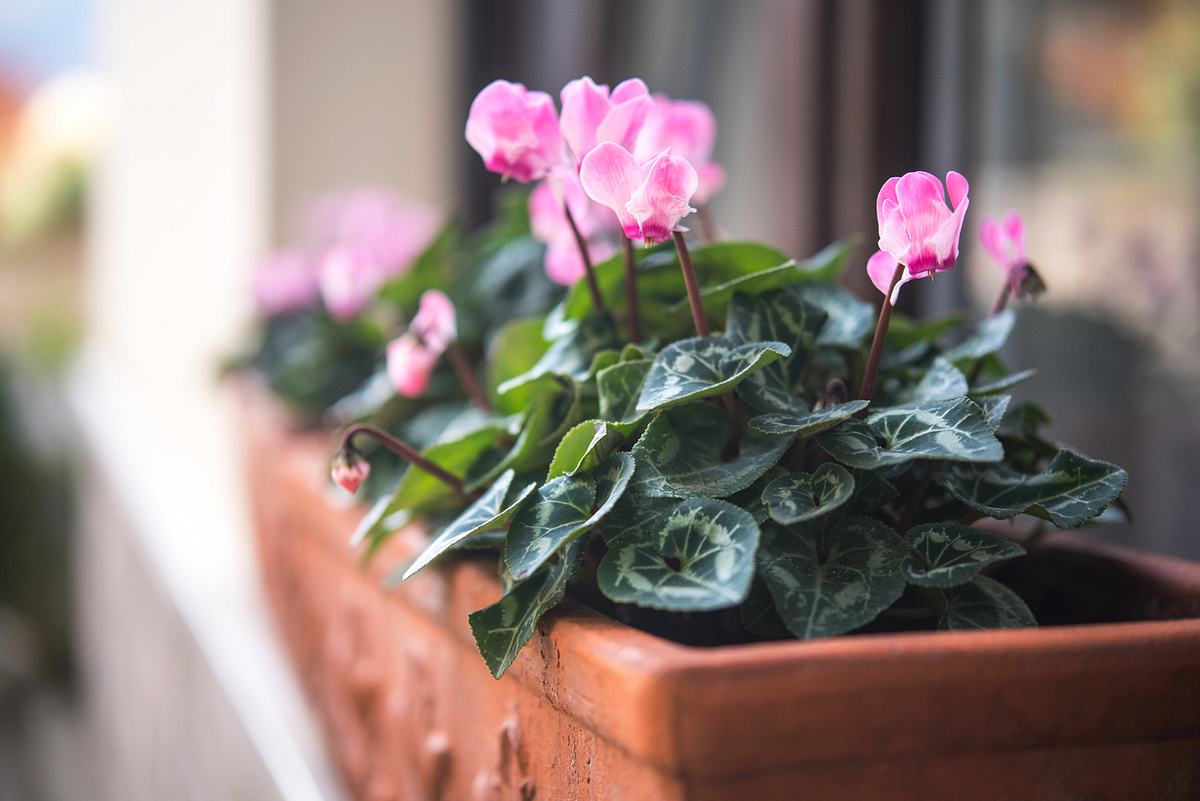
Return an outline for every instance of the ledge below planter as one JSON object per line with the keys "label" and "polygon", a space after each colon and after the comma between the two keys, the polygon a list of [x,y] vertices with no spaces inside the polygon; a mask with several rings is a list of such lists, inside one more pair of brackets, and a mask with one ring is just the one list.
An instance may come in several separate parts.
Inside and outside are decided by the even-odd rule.
{"label": "ledge below planter", "polygon": [[1070,571],[1063,582],[1112,588],[1112,608],[1138,621],[998,631],[874,635],[704,648],[687,647],[646,634],[568,601],[549,614],[504,680],[492,680],[474,646],[466,614],[497,600],[499,587],[487,558],[466,558],[428,570],[396,590],[380,587],[386,571],[416,554],[424,535],[415,526],[395,536],[372,564],[362,567],[345,542],[363,513],[359,507],[336,509],[325,480],[330,438],[289,433],[281,412],[256,388],[244,392],[249,476],[266,587],[297,667],[327,727],[329,744],[356,794],[366,801],[423,799],[637,801],[827,798],[846,799],[1114,799],[1200,799],[1200,619],[1200,565],[1089,545],[1077,537],[1053,535],[1030,562]]}

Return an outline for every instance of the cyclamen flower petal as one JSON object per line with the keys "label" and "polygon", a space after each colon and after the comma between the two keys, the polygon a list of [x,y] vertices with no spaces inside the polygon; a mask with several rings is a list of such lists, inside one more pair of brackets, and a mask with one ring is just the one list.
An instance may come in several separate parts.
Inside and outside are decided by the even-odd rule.
{"label": "cyclamen flower petal", "polygon": [[386,277],[405,274],[416,259],[432,242],[442,224],[442,215],[436,209],[414,202],[388,190],[369,187],[361,187],[322,198],[311,207],[307,216],[305,230],[310,246],[325,247],[335,243],[353,244],[369,252],[381,267]]}
{"label": "cyclamen flower petal", "polygon": [[561,134],[578,162],[599,143],[612,142],[631,150],[653,106],[646,85],[639,79],[630,79],[620,83],[610,94],[608,85],[597,85],[588,75],[568,83],[561,91],[562,111],[560,117]]}
{"label": "cyclamen flower petal", "polygon": [[383,268],[366,248],[353,245],[338,245],[327,251],[320,264],[318,278],[322,299],[329,313],[337,319],[342,320],[358,315],[370,302],[385,277]]}
{"label": "cyclamen flower petal", "polygon": [[905,265],[907,273],[916,278],[952,269],[958,257],[962,225],[968,205],[968,182],[961,174],[951,171],[946,175],[946,185],[951,200],[948,207],[941,181],[927,172],[919,171],[888,179],[877,196],[877,213],[879,228],[879,248],[890,255],[895,261]]}
{"label": "cyclamen flower petal", "polygon": [[1020,295],[1023,282],[1029,270],[1025,247],[1023,219],[1015,212],[1009,212],[1001,222],[985,216],[980,225],[980,240],[985,250],[1004,272],[1013,295]]}
{"label": "cyclamen flower petal", "polygon": [[407,333],[387,344],[387,370],[389,378],[398,393],[407,397],[420,397],[426,391],[432,373],[438,361],[439,354],[427,347],[414,335]]}
{"label": "cyclamen flower petal", "polygon": [[303,252],[293,248],[272,253],[259,264],[253,280],[254,294],[259,311],[268,316],[277,316],[309,308],[317,301],[319,294],[316,276],[311,259]]}
{"label": "cyclamen flower petal", "polygon": [[[898,263],[889,253],[882,251],[877,251],[868,261],[866,269],[869,277],[873,284],[881,293],[886,295],[891,284]],[[912,280],[913,276],[905,268],[892,293],[891,302],[895,303],[899,293],[900,286]]]}
{"label": "cyclamen flower petal", "polygon": [[456,311],[453,303],[445,293],[437,290],[430,290],[423,293],[420,299],[419,308],[409,327],[409,331],[418,336],[427,348],[439,355],[457,338]]}
{"label": "cyclamen flower petal", "polygon": [[654,106],[638,139],[634,154],[639,163],[649,160],[666,149],[691,163],[698,173],[699,183],[693,199],[697,205],[704,205],[725,183],[725,171],[711,160],[717,131],[715,116],[710,107],[699,101],[675,101],[663,95],[654,95]]}
{"label": "cyclamen flower petal", "polygon": [[564,163],[563,142],[552,98],[544,92],[527,90],[522,84],[498,80],[485,87],[472,102],[465,130],[466,140],[481,156],[487,169],[522,183],[542,178],[554,167]]}
{"label": "cyclamen flower petal", "polygon": [[698,185],[697,172],[686,160],[673,156],[667,150],[640,167],[628,151],[618,145],[607,143],[599,145],[586,156],[580,168],[580,181],[589,197],[613,210],[627,237],[652,242],[666,241],[677,228],[682,218],[695,210],[688,204]]}

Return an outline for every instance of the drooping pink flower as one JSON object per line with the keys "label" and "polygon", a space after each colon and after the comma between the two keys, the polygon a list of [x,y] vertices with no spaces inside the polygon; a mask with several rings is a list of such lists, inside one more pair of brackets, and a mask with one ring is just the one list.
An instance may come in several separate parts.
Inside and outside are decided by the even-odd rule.
{"label": "drooping pink flower", "polygon": [[332,247],[326,252],[319,265],[318,280],[322,299],[326,308],[335,319],[343,320],[356,316],[369,305],[376,291],[386,279],[386,272],[368,247],[352,244],[339,244]]}
{"label": "drooping pink flower", "polygon": [[562,108],[560,126],[563,137],[574,155],[577,164],[598,144],[611,141],[631,151],[652,107],[652,101],[645,83],[636,77],[619,83],[610,93],[608,85],[597,85],[588,75],[567,83],[560,93]]}
{"label": "drooping pink flower", "polygon": [[437,364],[440,354],[428,347],[413,333],[407,332],[389,343],[387,347],[387,373],[397,392],[403,396],[414,398],[423,395],[426,390],[433,371]]}
{"label": "drooping pink flower", "polygon": [[545,269],[549,278],[557,284],[571,286],[584,275],[585,266],[563,208],[564,199],[587,245],[593,265],[607,258],[617,252],[613,239],[617,233],[616,221],[609,210],[591,201],[584,191],[575,170],[557,170],[532,191],[529,201],[530,220],[533,236],[546,244]]}
{"label": "drooping pink flower", "polygon": [[487,169],[522,183],[542,178],[554,167],[565,163],[563,141],[553,100],[546,92],[530,91],[522,84],[496,80],[480,91],[471,104],[465,130],[466,140],[481,156]]}
{"label": "drooping pink flower", "polygon": [[654,95],[653,106],[633,151],[636,159],[641,163],[669,148],[674,155],[684,158],[695,168],[698,176],[698,186],[693,199],[697,205],[705,205],[725,183],[725,170],[712,160],[717,128],[715,116],[707,104],[697,101],[674,101],[664,95]]}
{"label": "drooping pink flower", "polygon": [[261,313],[267,316],[277,316],[309,308],[316,303],[319,294],[315,272],[311,258],[300,249],[283,249],[270,254],[259,263],[253,279],[253,289],[257,305]]}
{"label": "drooping pink flower", "polygon": [[431,244],[442,224],[442,215],[438,210],[411,200],[385,189],[370,187],[359,187],[348,191],[324,196],[312,205],[305,220],[305,238],[309,247],[321,250],[336,244],[351,243],[367,252],[379,265],[386,278],[404,274],[423,251]]}
{"label": "drooping pink flower", "polygon": [[904,269],[896,288],[909,281],[952,269],[958,257],[961,232],[968,205],[969,182],[960,174],[953,171],[947,173],[946,184],[951,205],[947,205],[945,192],[940,181],[930,173],[919,171],[891,178],[882,186],[877,198],[877,213],[879,228],[879,251],[868,261],[867,272],[878,290],[886,294],[897,265],[903,265]]}
{"label": "drooping pink flower", "polygon": [[585,157],[580,169],[581,184],[590,198],[614,211],[625,235],[631,239],[641,239],[648,243],[667,241],[679,227],[680,220],[695,210],[688,204],[698,186],[696,170],[684,159],[674,156],[667,149],[641,166],[627,149],[612,143],[599,144]]}
{"label": "drooping pink flower", "polygon": [[368,477],[370,472],[370,465],[354,448],[341,448],[334,457],[331,468],[331,479],[349,493],[354,494],[357,490]]}
{"label": "drooping pink flower", "polygon": [[982,219],[979,234],[981,243],[985,250],[1004,272],[1013,296],[1021,295],[1022,284],[1029,270],[1029,265],[1026,255],[1023,221],[1018,213],[1012,211],[1005,215],[1001,222],[987,216]]}
{"label": "drooping pink flower", "polygon": [[428,290],[421,295],[419,308],[409,327],[409,331],[420,339],[425,346],[436,355],[443,353],[457,338],[456,311],[453,303],[446,294],[438,290]]}

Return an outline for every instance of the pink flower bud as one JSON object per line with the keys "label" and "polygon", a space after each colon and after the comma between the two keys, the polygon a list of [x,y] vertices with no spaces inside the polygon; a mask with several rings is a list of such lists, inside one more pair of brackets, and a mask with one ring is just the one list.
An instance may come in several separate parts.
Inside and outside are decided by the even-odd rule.
{"label": "pink flower bud", "polygon": [[368,306],[376,291],[385,279],[385,271],[368,248],[361,245],[341,244],[330,248],[322,259],[319,267],[318,278],[321,295],[325,305],[330,314],[337,319],[342,320],[355,316]]}
{"label": "pink flower bud", "polygon": [[560,120],[562,135],[578,162],[599,143],[612,142],[631,151],[653,105],[646,85],[639,79],[630,79],[623,82],[610,92],[608,85],[598,85],[589,77],[585,76],[568,83],[560,93],[562,108]]}
{"label": "pink flower bud", "polygon": [[897,263],[905,266],[896,288],[909,281],[952,269],[958,257],[961,232],[968,205],[968,181],[960,174],[951,170],[945,178],[952,206],[948,206],[941,182],[930,173],[919,171],[891,178],[882,186],[877,198],[877,215],[879,227],[879,251],[869,260],[867,270],[873,283],[880,292],[886,293]]}
{"label": "pink flower bud", "polygon": [[409,327],[409,331],[417,336],[429,350],[440,355],[457,338],[456,311],[452,302],[446,294],[438,290],[430,290],[423,293],[420,299],[419,308]]}
{"label": "pink flower bud", "polygon": [[527,90],[522,84],[496,80],[480,91],[471,104],[465,131],[466,140],[481,156],[487,169],[522,183],[541,178],[552,168],[565,163],[562,138],[552,98],[544,92]]}
{"label": "pink flower bud", "polygon": [[585,192],[595,201],[613,210],[626,236],[633,240],[642,239],[648,243],[665,241],[670,238],[684,216],[696,210],[688,204],[698,186],[697,173],[690,163],[665,151],[640,166],[629,151],[615,143],[599,144],[585,157],[580,169],[580,179]]}
{"label": "pink flower bud", "polygon": [[367,478],[370,471],[370,464],[351,446],[344,446],[334,457],[331,468],[331,476],[334,482],[353,495]]}
{"label": "pink flower bud", "polygon": [[440,355],[429,348],[411,333],[407,333],[387,344],[387,373],[398,394],[412,398],[419,397],[425,393],[432,373],[438,361]]}
{"label": "pink flower bud", "polygon": [[654,104],[633,151],[636,159],[642,163],[669,148],[673,154],[686,160],[695,168],[698,176],[698,186],[692,200],[699,205],[705,205],[725,182],[725,170],[712,161],[717,128],[715,116],[710,107],[700,101],[674,101],[664,95],[654,95]]}
{"label": "pink flower bud", "polygon": [[985,250],[1004,272],[1012,294],[1016,296],[1022,295],[1022,284],[1029,270],[1029,265],[1026,255],[1023,221],[1017,212],[1009,212],[1001,222],[987,216],[981,221],[979,234],[981,243]]}
{"label": "pink flower bud", "polygon": [[259,264],[253,280],[253,290],[259,310],[267,316],[281,315],[311,307],[318,299],[318,286],[311,259],[300,250],[289,249],[273,252]]}

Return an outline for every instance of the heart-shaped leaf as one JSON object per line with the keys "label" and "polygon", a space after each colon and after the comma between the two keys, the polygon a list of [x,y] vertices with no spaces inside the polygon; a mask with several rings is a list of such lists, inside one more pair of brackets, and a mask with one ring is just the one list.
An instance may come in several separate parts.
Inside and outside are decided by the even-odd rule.
{"label": "heart-shaped leaf", "polygon": [[406,580],[431,563],[441,555],[468,539],[485,533],[504,529],[515,512],[536,487],[534,482],[509,493],[515,474],[511,469],[503,473],[487,491],[470,505],[453,521],[440,531],[420,555],[405,570],[400,578]]}
{"label": "heart-shaped leaf", "polygon": [[948,400],[966,395],[968,390],[968,384],[966,376],[948,360],[938,357],[916,386],[901,399],[905,403],[913,403]]}
{"label": "heart-shaped leaf", "polygon": [[559,559],[534,575],[511,586],[500,600],[493,604],[470,614],[468,620],[478,648],[492,676],[498,680],[510,667],[521,649],[530,640],[540,618],[563,598],[569,580],[579,566],[586,548],[587,538],[581,537],[561,549]]}
{"label": "heart-shaped leaf", "polygon": [[972,462],[995,462],[1003,458],[1003,447],[993,433],[983,412],[974,402],[965,398],[921,403],[883,409],[871,415],[866,422],[851,420],[819,435],[816,442],[832,456],[847,465],[863,469],[875,469],[919,459]]}
{"label": "heart-shaped leaf", "polygon": [[710,403],[695,403],[659,412],[631,451],[639,463],[634,485],[641,495],[669,497],[725,497],[746,488],[775,464],[794,439],[791,435],[771,435],[748,429],[740,439],[737,455],[727,462],[722,457],[731,435],[729,422],[722,409]]}
{"label": "heart-shaped leaf", "polygon": [[823,516],[837,509],[849,500],[854,490],[854,480],[848,471],[834,463],[825,463],[813,473],[794,473],[775,480],[765,487],[762,498],[768,509],[771,518],[784,525],[789,525]]}
{"label": "heart-shaped leaf", "polygon": [[999,582],[980,574],[966,584],[941,591],[945,600],[944,610],[939,621],[939,628],[946,630],[960,630],[1028,627],[1037,625],[1036,620],[1024,601],[1010,589]]}
{"label": "heart-shaped leaf", "polygon": [[754,555],[758,546],[759,530],[754,520],[742,509],[726,502],[706,499],[689,499],[676,504],[659,529],[643,527],[623,533],[602,559],[597,574],[598,585],[605,596],[618,603],[633,603],[640,606],[677,611],[700,611],[734,606],[746,598],[754,572]]}
{"label": "heart-shaped leaf", "polygon": [[626,435],[634,432],[648,414],[638,411],[636,407],[641,390],[652,363],[650,359],[637,359],[618,363],[597,373],[597,388],[599,399],[599,414],[600,418],[611,423],[611,427]]}
{"label": "heart-shaped leaf", "polygon": [[794,387],[827,316],[824,310],[803,300],[797,293],[784,289],[754,295],[735,293],[730,304],[725,337],[741,344],[750,344],[771,341],[784,342],[791,351],[789,356],[765,367],[760,374],[766,382],[785,388]]}
{"label": "heart-shaped leaf", "polygon": [[810,437],[850,419],[869,405],[869,401],[855,400],[810,412],[781,412],[765,414],[752,418],[749,422],[749,427],[755,430],[771,434],[791,434],[797,436]]}
{"label": "heart-shaped leaf", "polygon": [[596,420],[586,420],[575,426],[564,435],[554,454],[548,471],[547,480],[553,479],[559,476],[587,472],[595,468],[609,456],[620,444],[624,438],[620,432],[613,430],[607,422]]}
{"label": "heart-shaped leaf", "polygon": [[796,287],[796,292],[805,300],[825,310],[827,319],[818,336],[817,344],[825,347],[859,348],[875,326],[876,309],[839,287],[825,284],[804,284]]}
{"label": "heart-shaped leaf", "polygon": [[909,583],[933,587],[951,587],[967,583],[979,573],[982,568],[992,563],[1022,555],[1025,551],[1019,544],[1007,538],[978,529],[951,523],[935,523],[915,527],[908,532],[908,539],[912,552],[904,564],[904,572]]}
{"label": "heart-shaped leaf", "polygon": [[587,377],[596,355],[606,350],[620,348],[620,342],[615,321],[609,313],[587,317],[571,327],[569,331],[554,339],[544,353],[529,370],[500,384],[495,391],[503,398],[545,376],[561,376],[582,380]]}
{"label": "heart-shaped leaf", "polygon": [[702,398],[726,393],[748,376],[779,359],[786,358],[791,352],[786,344],[779,342],[761,342],[743,345],[725,337],[711,336],[686,339],[669,344],[656,357],[647,375],[636,406],[637,411],[651,411]]}
{"label": "heart-shaped leaf", "polygon": [[1048,520],[1061,529],[1076,527],[1095,517],[1120,495],[1128,480],[1128,472],[1109,463],[1088,458],[1064,448],[1058,452],[1044,470],[1034,474],[1023,474],[1004,464],[989,467],[955,466],[938,473],[938,481],[957,498],[976,510],[995,518],[1008,519],[1022,513],[1028,513]]}
{"label": "heart-shaped leaf", "polygon": [[1010,308],[996,315],[986,318],[977,324],[968,336],[959,344],[943,352],[943,358],[952,362],[980,359],[998,351],[1004,346],[1015,324],[1015,314]]}
{"label": "heart-shaped leaf", "polygon": [[908,553],[907,545],[889,527],[875,520],[863,517],[847,517],[789,527],[765,524],[758,556],[759,571],[774,598],[777,611],[790,632],[801,639],[831,636],[848,632],[867,624],[900,597],[906,585],[901,566]]}
{"label": "heart-shaped leaf", "polygon": [[546,482],[512,520],[505,544],[505,562],[514,580],[520,581],[534,573],[552,554],[598,524],[614,506],[625,490],[634,472],[634,460],[628,453],[618,453],[593,476],[561,476]]}

